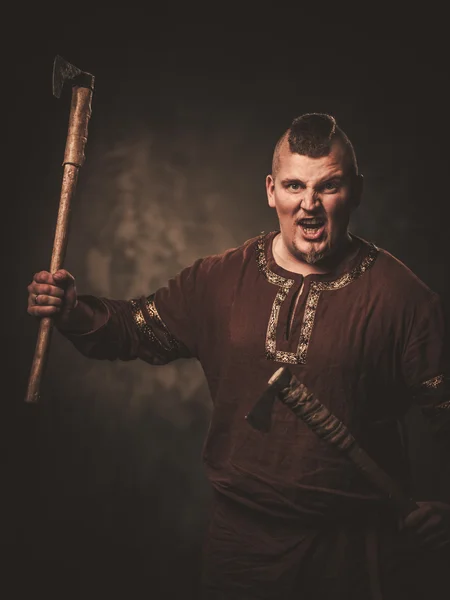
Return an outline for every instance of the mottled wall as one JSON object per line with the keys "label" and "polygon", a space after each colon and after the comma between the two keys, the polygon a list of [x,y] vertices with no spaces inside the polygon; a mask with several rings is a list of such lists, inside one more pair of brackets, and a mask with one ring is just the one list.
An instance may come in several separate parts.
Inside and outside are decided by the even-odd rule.
{"label": "mottled wall", "polygon": [[[73,212],[66,266],[77,278],[79,291],[124,299],[149,294],[197,257],[222,251],[277,225],[266,203],[264,185],[275,141],[296,115],[310,111],[331,111],[353,140],[366,183],[365,198],[352,223],[353,231],[396,254],[447,300],[449,296],[445,172],[448,156],[440,110],[446,106],[442,91],[442,68],[438,54],[431,63],[413,39],[406,45],[394,40],[346,46],[284,39],[276,44],[259,39],[253,44],[244,36],[208,36],[205,40],[153,38],[128,50],[117,44],[82,47],[68,40],[36,51],[27,58],[38,117],[27,111],[29,92],[25,86],[14,107],[13,153],[15,161],[8,230],[15,262],[6,266],[14,287],[13,318],[5,325],[5,340],[10,346],[7,374],[13,391],[6,397],[2,433],[5,449],[5,543],[20,599],[33,587],[53,598],[139,598],[140,590],[153,591],[155,598],[196,597],[199,552],[207,515],[209,491],[199,459],[210,412],[209,398],[200,366],[191,360],[153,368],[140,362],[126,363],[92,362],[77,354],[67,341],[55,334],[40,405],[32,407],[22,404],[38,326],[26,313],[26,286],[33,273],[49,265],[67,119],[67,97],[58,103],[51,96],[49,85],[52,60],[57,52],[97,76],[86,163],[82,170]],[[416,469],[419,483],[425,490],[434,489],[441,473],[421,420],[412,413],[413,457],[424,449],[425,457]],[[23,564],[31,580],[20,577]]]}

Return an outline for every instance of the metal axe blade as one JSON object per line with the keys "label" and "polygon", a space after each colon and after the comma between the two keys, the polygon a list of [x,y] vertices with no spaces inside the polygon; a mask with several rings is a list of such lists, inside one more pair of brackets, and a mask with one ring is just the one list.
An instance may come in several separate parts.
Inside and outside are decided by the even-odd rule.
{"label": "metal axe blade", "polygon": [[261,431],[268,432],[270,429],[272,410],[279,391],[289,384],[291,375],[289,370],[285,367],[280,367],[272,376],[269,380],[268,386],[249,413],[245,417],[249,424],[254,428]]}
{"label": "metal axe blade", "polygon": [[91,73],[84,72],[64,59],[61,55],[57,55],[54,60],[53,69],[53,76],[52,80],[53,86],[53,95],[58,98],[60,98],[65,81],[71,81],[72,85],[77,85],[81,87],[87,87],[93,90],[95,77]]}

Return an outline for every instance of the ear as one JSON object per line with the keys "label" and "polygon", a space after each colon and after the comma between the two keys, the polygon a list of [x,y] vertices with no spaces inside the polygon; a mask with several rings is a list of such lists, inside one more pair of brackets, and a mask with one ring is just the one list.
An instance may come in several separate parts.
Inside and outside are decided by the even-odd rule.
{"label": "ear", "polygon": [[268,203],[271,208],[275,208],[274,189],[275,191],[275,181],[274,177],[270,174],[266,176],[266,190],[268,201]]}
{"label": "ear", "polygon": [[362,174],[358,174],[354,181],[352,194],[353,198],[353,202],[354,208],[357,208],[360,204],[362,197],[364,185],[364,179]]}

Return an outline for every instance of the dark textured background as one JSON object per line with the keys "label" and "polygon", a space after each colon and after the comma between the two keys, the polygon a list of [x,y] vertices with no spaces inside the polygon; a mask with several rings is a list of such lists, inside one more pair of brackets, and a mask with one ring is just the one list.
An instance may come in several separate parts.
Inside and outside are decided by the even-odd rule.
{"label": "dark textured background", "polygon": [[[39,14],[28,16],[28,30],[17,29],[14,45],[5,55],[13,67],[14,94],[7,98],[5,121],[10,159],[3,176],[7,184],[4,226],[4,306],[4,387],[1,418],[2,496],[3,598],[27,598],[34,592],[51,599],[196,598],[201,540],[206,520],[209,492],[199,458],[211,407],[200,367],[187,361],[157,369],[141,363],[94,363],[78,355],[66,340],[54,336],[40,405],[26,406],[23,401],[38,325],[26,312],[26,287],[35,271],[48,268],[59,196],[69,96],[56,100],[51,93],[52,60],[57,53],[97,77],[85,167],[81,171],[73,213],[66,267],[77,276],[79,290],[121,298],[147,294],[199,256],[224,250],[277,225],[266,203],[264,184],[275,142],[294,117],[304,112],[332,112],[352,140],[367,184],[363,201],[351,229],[397,255],[450,304],[448,236],[448,74],[436,20],[413,28],[402,19],[394,29],[381,23],[370,29],[313,21],[311,26],[266,14],[266,30],[214,21],[207,26],[152,19],[144,36],[130,28],[86,28],[53,35]],[[419,493],[427,497],[441,492],[444,467],[419,416],[413,410],[409,417],[412,439],[411,453]]]}

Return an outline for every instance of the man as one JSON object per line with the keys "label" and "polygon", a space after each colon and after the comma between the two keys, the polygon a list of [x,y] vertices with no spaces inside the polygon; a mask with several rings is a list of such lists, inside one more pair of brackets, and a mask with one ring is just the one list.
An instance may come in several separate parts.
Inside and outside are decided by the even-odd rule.
{"label": "man", "polygon": [[[309,113],[295,119],[275,147],[271,174],[265,180],[269,204],[277,213],[281,230],[264,234],[222,254],[199,259],[148,298],[120,301],[77,295],[74,278],[66,271],[37,273],[29,287],[29,313],[38,317],[53,316],[58,329],[86,356],[101,359],[141,359],[158,366],[181,357],[195,357],[202,363],[214,406],[202,457],[215,494],[204,550],[203,592],[207,599],[304,598],[422,598],[418,580],[411,580],[412,565],[424,566],[428,557],[435,567],[447,548],[449,506],[441,502],[426,502],[401,521],[387,498],[371,486],[349,461],[319,439],[280,402],[275,404],[271,430],[266,434],[252,429],[245,419],[276,369],[285,364],[352,432],[358,441],[382,467],[406,486],[404,457],[397,423],[413,401],[418,402],[444,440],[450,430],[449,367],[445,353],[443,313],[438,297],[395,257],[349,232],[349,218],[360,202],[363,187],[353,147],[332,116]],[[442,570],[423,578],[428,599],[437,597],[430,587]]]}

